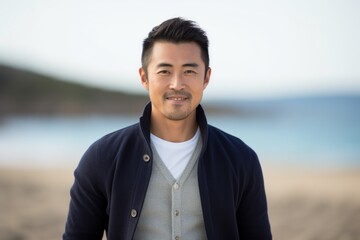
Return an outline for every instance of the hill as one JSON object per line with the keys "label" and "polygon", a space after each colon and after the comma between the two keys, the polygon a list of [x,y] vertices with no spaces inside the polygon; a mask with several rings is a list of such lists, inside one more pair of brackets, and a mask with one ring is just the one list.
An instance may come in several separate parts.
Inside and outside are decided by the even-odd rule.
{"label": "hill", "polygon": [[61,114],[119,114],[124,113],[128,114],[141,112],[148,99],[147,95],[137,95],[116,91],[106,90],[65,81],[48,76],[28,71],[5,66],[0,66],[0,116],[12,114],[44,114],[48,115]]}

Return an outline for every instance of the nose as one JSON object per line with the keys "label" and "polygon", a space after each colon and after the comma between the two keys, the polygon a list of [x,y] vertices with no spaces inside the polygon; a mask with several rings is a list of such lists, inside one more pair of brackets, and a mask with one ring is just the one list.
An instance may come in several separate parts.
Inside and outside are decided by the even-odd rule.
{"label": "nose", "polygon": [[170,88],[173,90],[180,90],[184,89],[184,84],[182,76],[179,74],[175,74],[177,75],[173,75],[172,80],[171,78]]}

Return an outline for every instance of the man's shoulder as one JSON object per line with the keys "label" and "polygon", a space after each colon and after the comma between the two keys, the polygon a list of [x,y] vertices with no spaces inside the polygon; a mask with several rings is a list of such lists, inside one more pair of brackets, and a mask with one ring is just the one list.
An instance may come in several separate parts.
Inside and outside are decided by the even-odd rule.
{"label": "man's shoulder", "polygon": [[139,141],[139,130],[138,123],[131,125],[109,133],[103,136],[91,144],[88,150],[96,151],[98,156],[102,156],[105,155],[109,156],[114,154],[125,144],[131,145],[135,145],[136,143],[134,142]]}
{"label": "man's shoulder", "polygon": [[138,123],[136,123],[109,133],[103,136],[96,141],[95,144],[100,144],[98,145],[105,146],[111,144],[109,143],[114,143],[116,144],[120,142],[130,138],[136,136],[138,137],[138,133],[139,129]]}
{"label": "man's shoulder", "polygon": [[214,126],[210,125],[208,126],[209,132],[209,139],[213,139],[215,140],[222,145],[226,145],[230,144],[229,147],[231,147],[236,144],[237,148],[241,146],[242,147],[249,148],[249,146],[243,141],[238,137],[231,134]]}
{"label": "man's shoulder", "polygon": [[236,157],[236,159],[240,159],[247,160],[257,158],[256,152],[248,145],[242,140],[238,137],[224,131],[216,127],[209,125],[208,130],[209,128],[208,147],[215,149],[221,154],[228,156]]}
{"label": "man's shoulder", "polygon": [[106,168],[111,166],[119,152],[130,151],[128,150],[137,145],[138,145],[139,137],[139,129],[138,124],[134,124],[118,130],[107,134],[100,138],[90,145],[84,154],[80,162],[80,165],[89,165],[98,166],[98,168]]}

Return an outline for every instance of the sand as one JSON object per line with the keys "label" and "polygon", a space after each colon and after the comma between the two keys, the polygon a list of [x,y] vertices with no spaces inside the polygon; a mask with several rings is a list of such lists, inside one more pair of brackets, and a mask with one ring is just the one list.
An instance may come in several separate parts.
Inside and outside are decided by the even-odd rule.
{"label": "sand", "polygon": [[[360,239],[360,169],[342,170],[320,170],[265,168],[264,172],[269,209],[269,213],[274,240],[351,240]],[[24,169],[0,167],[0,240],[20,240],[24,239],[35,240],[43,240],[61,239],[67,213],[69,200],[69,190],[73,180],[72,169]]]}
{"label": "sand", "polygon": [[321,171],[317,170],[273,169],[271,170],[265,170],[266,188],[268,197],[269,213],[274,239],[285,240],[351,240],[360,240],[360,170],[333,170]]}

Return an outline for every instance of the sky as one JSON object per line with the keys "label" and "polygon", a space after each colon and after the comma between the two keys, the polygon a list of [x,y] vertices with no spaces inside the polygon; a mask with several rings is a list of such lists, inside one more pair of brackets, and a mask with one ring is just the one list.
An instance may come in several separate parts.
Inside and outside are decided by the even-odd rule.
{"label": "sky", "polygon": [[205,97],[210,99],[227,98],[261,98],[321,94],[360,94],[360,0],[275,0],[271,1],[249,0],[228,1],[198,0],[167,1],[163,0],[116,1],[72,0],[53,1],[49,0],[0,0],[0,63],[19,67],[95,86],[138,93],[147,93],[140,84],[139,71],[142,42],[152,28],[169,18],[180,17],[196,21],[207,33],[210,43],[210,65],[212,69],[211,81],[205,92]]}

